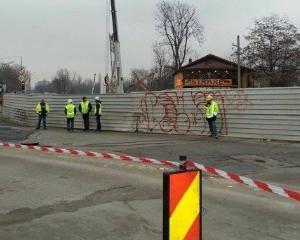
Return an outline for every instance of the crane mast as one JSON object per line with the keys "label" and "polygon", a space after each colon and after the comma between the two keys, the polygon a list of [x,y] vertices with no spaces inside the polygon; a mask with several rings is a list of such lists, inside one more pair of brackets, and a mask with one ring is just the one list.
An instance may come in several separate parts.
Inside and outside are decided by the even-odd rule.
{"label": "crane mast", "polygon": [[112,15],[113,31],[113,40],[119,42],[118,30],[117,19],[116,11],[115,2],[114,0],[111,0],[111,11]]}
{"label": "crane mast", "polygon": [[124,93],[123,79],[122,74],[122,66],[121,62],[120,45],[118,30],[117,18],[117,14],[116,9],[115,0],[110,0],[111,6],[111,14],[112,18],[113,32],[110,36],[110,45],[111,67],[111,80],[110,78],[111,83],[109,87],[109,92],[114,93],[112,92],[116,92],[120,94]]}

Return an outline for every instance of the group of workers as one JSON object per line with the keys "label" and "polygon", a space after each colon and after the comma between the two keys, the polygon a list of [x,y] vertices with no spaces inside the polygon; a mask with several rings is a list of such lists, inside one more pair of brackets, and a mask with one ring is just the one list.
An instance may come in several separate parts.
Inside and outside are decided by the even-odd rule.
{"label": "group of workers", "polygon": [[[43,128],[46,129],[46,120],[48,113],[49,115],[50,109],[48,103],[43,98],[40,103],[37,104],[36,108],[36,112],[38,115],[38,124],[36,129],[40,129],[41,124],[43,121]],[[82,115],[83,120],[84,124],[84,131],[88,131],[89,129],[89,116],[92,111],[92,104],[88,101],[86,97],[83,97],[78,107],[79,111]],[[76,113],[76,107],[73,103],[73,99],[68,99],[67,104],[65,107],[64,111],[66,116],[67,122],[67,129],[70,133],[74,131],[74,121]],[[101,120],[102,108],[102,104],[99,97],[95,97],[94,113],[96,120],[96,130],[101,133]]]}
{"label": "group of workers", "polygon": [[[218,103],[214,101],[212,95],[206,95],[206,103],[203,110],[207,121],[209,125],[210,132],[210,136],[213,137],[218,138],[217,131],[216,123],[217,115],[221,112]],[[84,124],[84,131],[89,131],[89,115],[92,110],[92,106],[90,102],[83,96],[82,101],[79,105],[79,111],[81,112]],[[67,104],[65,108],[65,114],[67,118],[67,131],[74,131],[74,120],[76,113],[76,108],[73,103],[72,99],[69,99]],[[42,101],[36,106],[36,111],[39,116],[37,129],[41,129],[40,128],[41,121],[43,121],[43,126],[45,130],[46,126],[46,117],[49,112],[49,106],[43,98]],[[100,120],[102,112],[102,106],[99,97],[95,97],[94,115],[96,116],[97,131],[101,131],[101,124]]]}

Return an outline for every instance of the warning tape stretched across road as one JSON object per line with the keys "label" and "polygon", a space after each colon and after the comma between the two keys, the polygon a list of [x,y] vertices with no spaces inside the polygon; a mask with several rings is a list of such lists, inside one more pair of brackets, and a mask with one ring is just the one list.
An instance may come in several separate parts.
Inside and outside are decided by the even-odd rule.
{"label": "warning tape stretched across road", "polygon": [[[75,149],[66,149],[58,147],[48,147],[42,146],[26,145],[11,143],[1,143],[0,141],[0,146],[16,148],[23,149],[36,150],[44,152],[51,152],[55,153],[75,155],[89,157],[108,159],[113,159],[125,161],[137,162],[145,164],[153,164],[166,166],[171,167],[177,167],[181,164],[173,161],[163,160],[158,160],[150,158],[140,157],[135,157],[127,155],[118,155],[110,153],[101,153],[90,151],[86,151]],[[196,162],[188,161],[187,164],[188,167],[194,167],[208,173],[215,175],[220,176],[226,179],[232,180],[238,183],[247,185],[252,187],[258,189],[268,192],[274,193],[284,197],[300,201],[300,192],[291,189],[279,187],[258,180],[254,180],[246,177],[240,176],[234,173],[229,173],[209,166],[205,166]]]}

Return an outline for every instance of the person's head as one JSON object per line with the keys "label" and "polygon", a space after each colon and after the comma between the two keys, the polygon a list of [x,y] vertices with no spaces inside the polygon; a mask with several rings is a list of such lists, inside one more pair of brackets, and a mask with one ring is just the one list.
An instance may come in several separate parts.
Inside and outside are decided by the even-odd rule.
{"label": "person's head", "polygon": [[83,102],[85,102],[87,100],[85,96],[82,98]]}
{"label": "person's head", "polygon": [[95,101],[98,102],[100,101],[100,99],[97,95],[97,97],[95,97]]}
{"label": "person's head", "polygon": [[214,98],[210,95],[207,95],[206,98],[206,102],[210,103],[213,99]]}
{"label": "person's head", "polygon": [[73,102],[72,99],[68,99],[68,103],[71,104]]}
{"label": "person's head", "polygon": [[45,102],[45,99],[41,99],[41,103],[44,104],[45,104],[46,100]]}

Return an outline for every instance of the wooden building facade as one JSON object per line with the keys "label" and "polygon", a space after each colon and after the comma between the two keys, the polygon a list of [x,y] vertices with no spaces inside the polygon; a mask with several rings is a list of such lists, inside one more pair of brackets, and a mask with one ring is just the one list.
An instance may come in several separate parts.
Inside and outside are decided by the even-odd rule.
{"label": "wooden building facade", "polygon": [[[190,60],[188,64],[180,68],[174,75],[174,88],[176,89],[201,87],[202,88],[237,88],[238,86],[237,71],[238,67],[236,63],[227,60],[211,54],[206,56],[195,61]],[[241,88],[253,87],[253,83],[251,75],[251,69],[241,66]]]}

